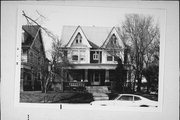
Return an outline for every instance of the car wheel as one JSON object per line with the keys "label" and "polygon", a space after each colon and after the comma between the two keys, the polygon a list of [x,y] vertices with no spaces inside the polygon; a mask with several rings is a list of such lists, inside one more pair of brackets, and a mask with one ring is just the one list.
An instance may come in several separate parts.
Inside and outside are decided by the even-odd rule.
{"label": "car wheel", "polygon": [[150,107],[147,105],[140,105],[140,107]]}

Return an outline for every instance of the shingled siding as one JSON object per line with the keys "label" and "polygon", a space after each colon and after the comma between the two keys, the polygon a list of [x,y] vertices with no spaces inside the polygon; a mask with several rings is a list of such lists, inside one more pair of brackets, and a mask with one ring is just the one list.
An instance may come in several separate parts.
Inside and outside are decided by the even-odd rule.
{"label": "shingled siding", "polygon": [[21,91],[37,90],[41,90],[41,81],[42,77],[41,69],[41,65],[44,65],[45,62],[49,62],[45,60],[47,59],[46,58],[43,43],[43,41],[40,30],[39,26],[22,25],[22,47],[21,66]]}

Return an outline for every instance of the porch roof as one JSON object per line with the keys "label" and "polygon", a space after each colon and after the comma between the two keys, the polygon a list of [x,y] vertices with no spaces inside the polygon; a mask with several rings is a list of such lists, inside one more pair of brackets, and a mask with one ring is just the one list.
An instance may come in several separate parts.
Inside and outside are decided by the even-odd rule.
{"label": "porch roof", "polygon": [[90,63],[92,64],[73,64],[73,67],[69,67],[66,69],[95,69],[102,70],[100,69],[104,70],[102,69],[111,70],[109,69],[114,70],[115,70],[117,65],[118,64],[99,64],[93,63],[95,64]]}

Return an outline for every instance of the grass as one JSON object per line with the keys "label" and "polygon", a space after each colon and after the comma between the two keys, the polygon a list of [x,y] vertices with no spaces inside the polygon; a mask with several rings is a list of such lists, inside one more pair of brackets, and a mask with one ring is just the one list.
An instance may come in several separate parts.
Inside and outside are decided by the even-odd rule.
{"label": "grass", "polygon": [[[50,91],[47,93],[46,94],[41,92],[42,91],[25,91],[20,93],[20,102],[25,103],[89,103],[93,101],[93,95],[91,93],[83,92],[77,92],[79,91],[73,92],[67,92],[69,91],[62,92],[58,92]],[[157,101],[158,99],[158,97],[154,95],[142,94],[138,94],[145,97],[149,99]],[[111,100],[115,99],[118,95],[118,93],[108,93],[109,99]]]}
{"label": "grass", "polygon": [[53,92],[51,91],[45,94],[46,93],[41,93],[41,91],[24,91],[26,92],[21,92],[20,95],[20,102],[25,103],[91,103],[89,102],[93,101],[93,97],[92,94],[84,92]]}

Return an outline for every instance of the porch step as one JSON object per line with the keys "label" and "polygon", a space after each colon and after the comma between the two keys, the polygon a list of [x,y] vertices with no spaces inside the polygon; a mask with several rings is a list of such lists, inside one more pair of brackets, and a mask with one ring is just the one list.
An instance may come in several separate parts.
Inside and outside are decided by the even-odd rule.
{"label": "porch step", "polygon": [[86,90],[90,93],[110,93],[110,91],[109,91],[107,86],[86,86]]}

